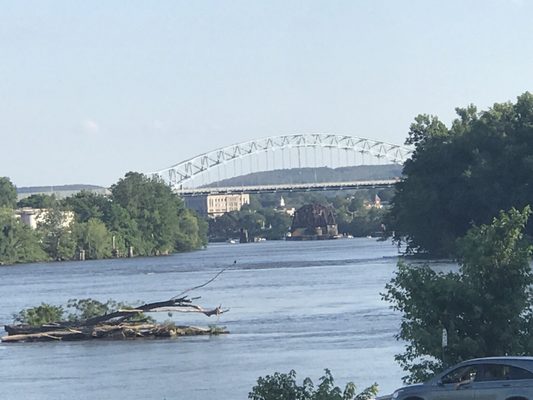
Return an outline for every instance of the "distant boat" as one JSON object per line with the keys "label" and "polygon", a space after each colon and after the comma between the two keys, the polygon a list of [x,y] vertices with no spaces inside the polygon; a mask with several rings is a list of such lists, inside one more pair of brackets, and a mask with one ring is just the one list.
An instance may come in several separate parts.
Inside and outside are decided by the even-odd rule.
{"label": "distant boat", "polygon": [[229,239],[225,242],[231,244],[237,244],[238,242],[237,240],[233,239]]}

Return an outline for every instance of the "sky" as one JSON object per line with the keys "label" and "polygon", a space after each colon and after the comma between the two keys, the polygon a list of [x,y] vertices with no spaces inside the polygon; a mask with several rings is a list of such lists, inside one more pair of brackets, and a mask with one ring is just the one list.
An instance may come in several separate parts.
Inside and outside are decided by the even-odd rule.
{"label": "sky", "polygon": [[472,103],[485,110],[496,102],[514,101],[518,95],[533,88],[533,0],[425,0],[311,1],[274,0],[254,1],[164,1],[107,0],[103,1],[0,1],[0,176],[7,176],[18,186],[75,184],[79,183],[109,186],[129,171],[152,172],[216,148],[257,138],[296,133],[337,133],[402,144],[414,117],[420,113],[435,114],[448,125],[454,117],[454,108]]}

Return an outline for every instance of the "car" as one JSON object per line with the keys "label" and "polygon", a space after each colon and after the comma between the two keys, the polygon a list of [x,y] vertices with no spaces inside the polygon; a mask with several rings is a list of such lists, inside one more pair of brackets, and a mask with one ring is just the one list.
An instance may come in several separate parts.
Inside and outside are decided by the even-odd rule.
{"label": "car", "polygon": [[533,357],[506,357],[490,357],[474,359],[462,362],[444,371],[425,383],[408,386],[396,390],[389,398],[393,400],[533,400]]}

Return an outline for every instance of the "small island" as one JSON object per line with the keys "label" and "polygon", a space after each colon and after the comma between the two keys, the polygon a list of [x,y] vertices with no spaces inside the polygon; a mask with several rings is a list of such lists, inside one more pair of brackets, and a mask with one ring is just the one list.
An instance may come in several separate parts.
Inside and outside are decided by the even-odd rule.
{"label": "small island", "polygon": [[[204,287],[220,276],[226,269],[222,269],[213,277],[203,284],[190,288],[167,300],[134,306],[110,300],[104,303],[91,298],[81,299],[72,299],[68,301],[66,307],[44,304],[23,310],[14,315],[14,324],[4,326],[7,336],[2,337],[0,341],[8,343],[44,341],[70,341],[75,340],[156,338],[166,337],[229,334],[225,328],[214,325],[204,327],[177,325],[172,321],[167,321],[160,323],[145,313],[167,312],[170,318],[174,313],[201,313],[208,317],[221,315],[229,310],[219,306],[209,310],[192,302],[200,297],[189,298],[186,294],[197,289]],[[66,309],[72,311],[67,314]]]}

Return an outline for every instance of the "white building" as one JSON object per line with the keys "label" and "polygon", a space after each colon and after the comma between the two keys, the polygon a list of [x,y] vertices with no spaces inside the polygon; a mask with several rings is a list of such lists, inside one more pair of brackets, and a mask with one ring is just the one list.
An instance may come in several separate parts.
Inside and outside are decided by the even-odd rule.
{"label": "white building", "polygon": [[208,216],[213,217],[217,217],[229,212],[234,211],[238,211],[246,204],[250,204],[250,198],[249,194],[221,194],[219,195],[208,195],[206,201],[207,199],[207,212]]}
{"label": "white building", "polygon": [[[36,209],[29,207],[25,207],[20,209],[15,210],[15,215],[19,217],[23,223],[29,226],[33,229],[37,228],[39,224],[45,222],[48,211],[47,209]],[[62,213],[63,219],[62,223],[62,227],[68,227],[74,220],[74,213],[71,211],[63,211]]]}

